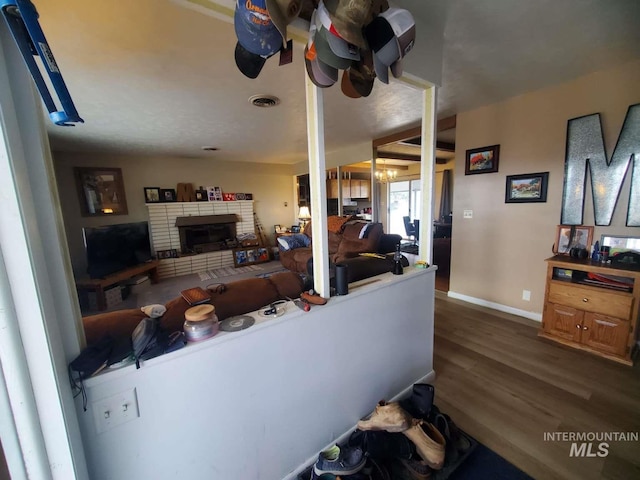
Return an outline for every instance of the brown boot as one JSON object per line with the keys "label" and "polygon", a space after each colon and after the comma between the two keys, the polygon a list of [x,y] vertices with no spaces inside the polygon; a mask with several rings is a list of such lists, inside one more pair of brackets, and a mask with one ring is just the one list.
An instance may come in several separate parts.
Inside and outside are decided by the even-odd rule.
{"label": "brown boot", "polygon": [[428,466],[435,470],[441,469],[444,463],[445,457],[445,447],[446,441],[442,435],[432,424],[419,420],[414,419],[412,427],[402,432],[406,436],[415,444],[418,453],[422,459],[426,462]]}
{"label": "brown boot", "polygon": [[397,402],[393,402],[388,404],[384,402],[380,402],[376,407],[373,413],[369,419],[359,421],[357,427],[361,430],[384,430],[393,433],[399,433],[411,427],[412,423],[412,418],[407,412],[403,410]]}

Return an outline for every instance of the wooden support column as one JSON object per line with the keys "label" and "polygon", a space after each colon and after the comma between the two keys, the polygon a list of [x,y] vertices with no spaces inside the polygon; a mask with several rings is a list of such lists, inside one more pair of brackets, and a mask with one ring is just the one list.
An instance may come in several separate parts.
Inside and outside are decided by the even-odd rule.
{"label": "wooden support column", "polygon": [[421,218],[419,236],[420,241],[419,252],[419,259],[432,264],[433,226],[433,213],[435,206],[434,192],[435,174],[436,121],[436,114],[437,86],[430,86],[423,91],[423,116],[421,136],[421,187],[422,193]]}
{"label": "wooden support column", "polygon": [[313,236],[312,244],[314,267],[314,289],[322,296],[326,298],[330,296],[328,245],[326,190],[326,170],[324,135],[323,92],[311,82],[305,70],[304,73],[306,97],[307,129],[309,165],[311,217]]}

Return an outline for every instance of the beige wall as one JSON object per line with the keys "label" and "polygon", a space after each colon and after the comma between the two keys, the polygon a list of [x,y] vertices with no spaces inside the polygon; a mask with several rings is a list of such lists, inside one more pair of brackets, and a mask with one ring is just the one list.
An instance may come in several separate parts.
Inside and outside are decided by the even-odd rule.
{"label": "beige wall", "polygon": [[[454,209],[450,290],[456,293],[535,313],[542,313],[546,267],[544,260],[550,256],[560,215],[564,168],[566,127],[569,119],[600,112],[607,153],[611,156],[628,107],[640,101],[638,82],[640,75],[640,60],[618,68],[591,74],[571,82],[513,98],[506,101],[457,115]],[[550,171],[547,203],[504,204],[506,175],[533,173]],[[464,176],[464,162],[465,150],[500,143],[499,173]],[[599,239],[602,233],[640,236],[640,228],[625,227],[630,181],[627,177],[610,227],[595,227],[594,239]],[[595,225],[590,192],[585,210],[584,225]],[[531,291],[531,302],[521,300],[523,288]],[[473,219],[463,219],[463,210],[473,210]]]}
{"label": "beige wall", "polygon": [[[289,166],[230,162],[206,159],[127,157],[93,154],[68,154],[54,153],[55,168],[66,231],[74,272],[79,275],[87,269],[82,236],[82,227],[149,220],[144,200],[143,187],[176,188],[177,182],[193,184],[195,188],[202,186],[220,186],[224,192],[252,193],[254,198],[254,208],[265,232],[271,236],[274,224],[290,225],[295,220],[294,203],[293,168]],[[122,169],[129,214],[110,217],[82,217],[73,174],[74,166],[117,167]]]}

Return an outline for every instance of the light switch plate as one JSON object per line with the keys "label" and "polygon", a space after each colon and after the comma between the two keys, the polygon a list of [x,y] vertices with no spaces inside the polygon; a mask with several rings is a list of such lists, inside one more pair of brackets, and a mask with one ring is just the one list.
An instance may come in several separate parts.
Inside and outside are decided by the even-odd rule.
{"label": "light switch plate", "polygon": [[92,402],[93,415],[97,433],[99,434],[107,431],[117,426],[133,420],[139,417],[139,412],[137,400],[136,389],[135,388],[110,397],[105,398]]}

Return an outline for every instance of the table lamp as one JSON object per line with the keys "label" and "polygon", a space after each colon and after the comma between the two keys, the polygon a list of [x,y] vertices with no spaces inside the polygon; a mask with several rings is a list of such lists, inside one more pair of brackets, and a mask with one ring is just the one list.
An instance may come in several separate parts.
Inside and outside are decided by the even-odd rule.
{"label": "table lamp", "polygon": [[298,215],[299,220],[301,220],[303,229],[309,221],[310,221],[311,217],[310,211],[308,206],[300,206],[300,207]]}

